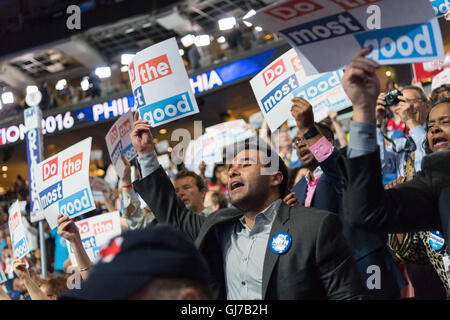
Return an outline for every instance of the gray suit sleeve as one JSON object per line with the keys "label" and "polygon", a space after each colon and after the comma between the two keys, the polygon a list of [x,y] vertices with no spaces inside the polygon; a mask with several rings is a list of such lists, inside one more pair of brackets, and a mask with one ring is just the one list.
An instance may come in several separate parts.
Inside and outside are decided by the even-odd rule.
{"label": "gray suit sleeve", "polygon": [[353,253],[346,240],[343,234],[341,224],[337,215],[330,214],[325,217],[320,226],[316,242],[316,261],[319,267],[320,277],[326,292],[328,298],[332,300],[353,299],[363,299],[365,290],[363,284]]}
{"label": "gray suit sleeve", "polygon": [[350,125],[350,136],[349,143],[347,149],[347,156],[349,159],[354,158],[371,153],[377,150],[377,145],[376,128],[375,124],[371,124],[352,121]]}

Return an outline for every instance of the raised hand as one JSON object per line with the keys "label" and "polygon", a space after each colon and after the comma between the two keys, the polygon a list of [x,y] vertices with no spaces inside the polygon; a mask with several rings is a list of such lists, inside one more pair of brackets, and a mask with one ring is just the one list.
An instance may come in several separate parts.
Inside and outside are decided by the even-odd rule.
{"label": "raised hand", "polygon": [[129,185],[132,183],[131,178],[131,168],[130,164],[123,154],[122,156],[122,160],[124,164],[124,170],[123,175],[121,179],[122,185]]}
{"label": "raised hand", "polygon": [[59,215],[57,220],[58,234],[69,241],[69,242],[73,243],[77,241],[80,241],[81,239],[78,228],[73,220],[72,220],[68,217],[61,215]]}
{"label": "raised hand", "polygon": [[291,100],[293,103],[291,110],[292,115],[296,121],[299,131],[303,134],[307,132],[310,128],[314,126],[314,117],[313,110],[311,105],[308,101],[300,97],[296,97]]}
{"label": "raised hand", "polygon": [[287,205],[292,206],[298,206],[299,204],[298,200],[295,198],[295,194],[296,193],[292,192],[288,194],[283,200]]}
{"label": "raised hand", "polygon": [[146,120],[139,119],[139,112],[137,111],[134,116],[135,121],[133,125],[133,129],[130,136],[133,146],[137,151],[139,156],[152,152],[155,150],[153,141],[153,137],[150,131],[151,127]]}
{"label": "raised hand", "polygon": [[369,47],[364,49],[360,50],[353,56],[344,73],[342,80],[342,84],[345,92],[352,102],[354,111],[353,120],[359,122],[365,122],[369,123],[375,121],[375,108],[378,96],[380,92],[380,83],[375,73],[376,68],[379,67],[379,63],[365,57],[371,50]]}
{"label": "raised hand", "polygon": [[13,264],[13,269],[17,276],[21,279],[29,278],[30,276],[29,272],[27,268],[26,263],[24,259],[14,259]]}

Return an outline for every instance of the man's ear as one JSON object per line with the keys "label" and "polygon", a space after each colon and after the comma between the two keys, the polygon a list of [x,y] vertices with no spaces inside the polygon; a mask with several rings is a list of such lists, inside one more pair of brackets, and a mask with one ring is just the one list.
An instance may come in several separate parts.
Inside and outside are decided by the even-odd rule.
{"label": "man's ear", "polygon": [[196,289],[195,289],[191,287],[187,287],[187,288],[180,289],[175,299],[178,300],[200,300],[200,297]]}
{"label": "man's ear", "polygon": [[276,172],[276,173],[271,176],[271,185],[274,186],[278,186],[282,183],[283,179],[283,174],[279,171]]}

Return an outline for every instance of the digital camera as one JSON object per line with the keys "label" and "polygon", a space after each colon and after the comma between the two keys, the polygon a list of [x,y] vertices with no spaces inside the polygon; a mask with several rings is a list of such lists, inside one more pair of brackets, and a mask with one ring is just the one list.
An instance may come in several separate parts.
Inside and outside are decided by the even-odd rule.
{"label": "digital camera", "polygon": [[400,101],[398,98],[398,96],[402,95],[402,92],[396,89],[393,90],[389,92],[384,95],[384,99],[386,103],[386,107],[388,107],[388,108],[399,103]]}

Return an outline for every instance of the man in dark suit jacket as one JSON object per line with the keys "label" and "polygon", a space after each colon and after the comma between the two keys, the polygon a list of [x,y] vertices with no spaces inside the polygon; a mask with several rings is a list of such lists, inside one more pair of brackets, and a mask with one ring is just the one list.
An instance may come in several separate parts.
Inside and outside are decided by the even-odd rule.
{"label": "man in dark suit jacket", "polygon": [[381,181],[381,167],[375,133],[375,110],[376,102],[380,89],[379,81],[375,74],[375,70],[378,66],[377,62],[363,57],[371,51],[365,48],[355,54],[345,72],[343,79],[343,86],[347,95],[353,103],[353,118],[350,131],[350,139],[346,159],[341,159],[340,168],[344,178],[344,215],[351,225],[358,226],[371,230],[389,233],[400,233],[431,230],[438,230],[442,232],[446,242],[450,244],[450,152],[449,148],[450,134],[448,125],[450,113],[450,103],[432,109],[429,115],[428,126],[433,125],[427,132],[427,140],[433,154],[425,157],[422,162],[422,171],[418,172],[413,179],[390,190],[384,190]]}
{"label": "man in dark suit jacket", "polygon": [[[230,168],[228,188],[231,202],[237,209],[232,208],[219,210],[206,217],[200,216],[188,210],[177,196],[171,182],[162,168],[158,164],[149,125],[135,116],[135,123],[130,137],[137,152],[143,178],[133,184],[135,189],[148,204],[160,222],[169,222],[190,236],[206,259],[217,281],[218,297],[222,299],[352,299],[361,298],[364,288],[351,251],[342,233],[341,225],[337,216],[329,212],[308,208],[290,207],[281,201],[287,190],[287,170],[281,158],[272,152],[269,159],[266,153],[247,143],[237,154]],[[271,164],[270,168],[262,163]]]}
{"label": "man in dark suit jacket", "polygon": [[[343,227],[343,232],[353,251],[360,273],[367,288],[367,295],[373,299],[395,299],[400,297],[400,289],[408,284],[399,270],[387,248],[387,234],[380,234],[367,231],[360,228],[351,228],[343,217],[342,192],[342,183],[337,161],[341,152],[334,148],[334,138],[331,130],[323,125],[314,123],[313,108],[307,100],[300,98],[293,98],[292,114],[296,121],[299,130],[294,142],[299,158],[304,166],[309,169],[309,173],[298,182],[294,189],[297,200],[305,206],[337,213],[341,220]],[[372,277],[371,266],[378,266],[380,271],[380,281],[378,287],[371,281]],[[313,126],[317,129],[314,135],[308,134]]]}

